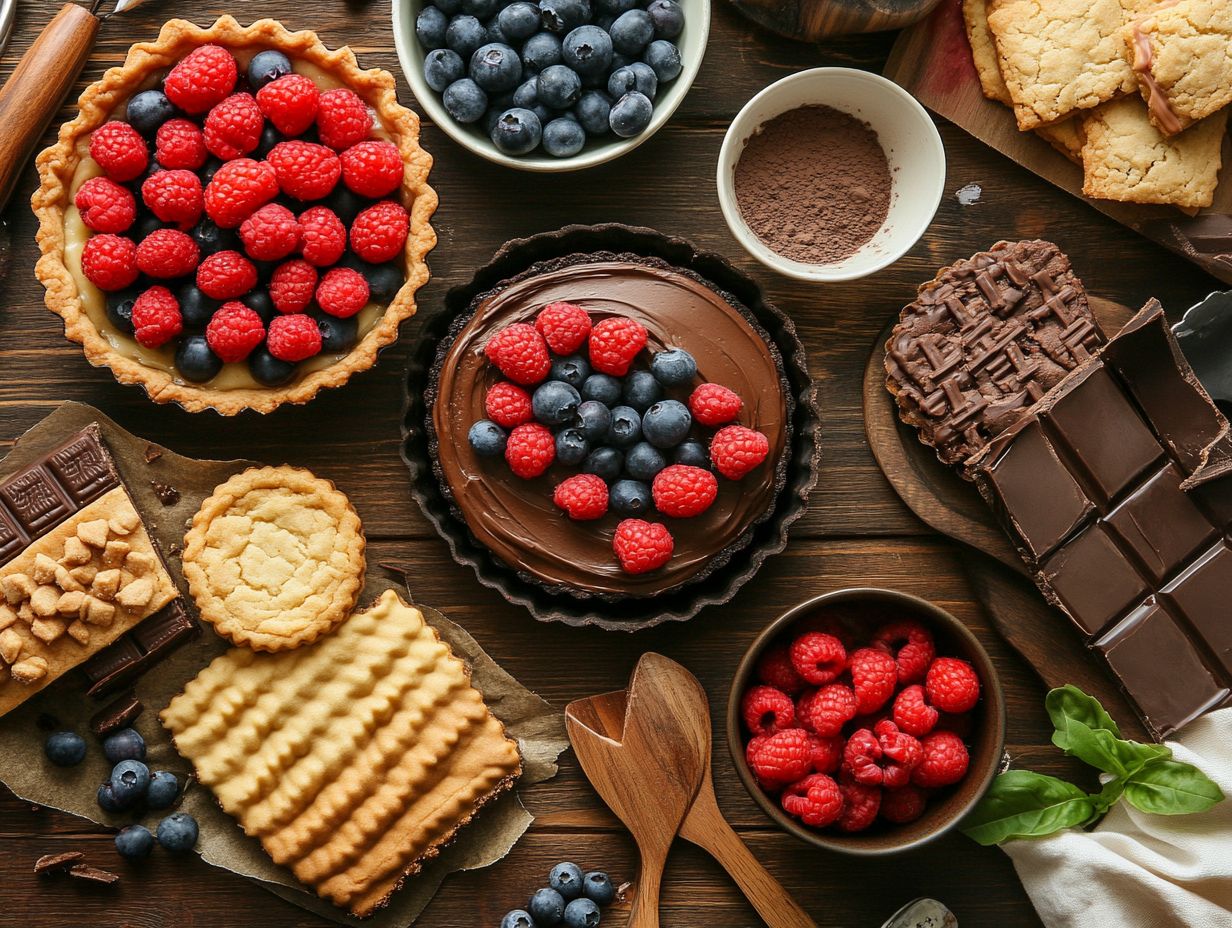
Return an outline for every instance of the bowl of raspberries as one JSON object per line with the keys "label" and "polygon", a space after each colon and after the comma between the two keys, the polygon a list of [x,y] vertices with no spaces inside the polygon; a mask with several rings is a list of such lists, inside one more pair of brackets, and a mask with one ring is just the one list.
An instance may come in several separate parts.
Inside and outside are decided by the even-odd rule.
{"label": "bowl of raspberries", "polygon": [[1004,744],[1005,718],[1004,697],[991,660],[974,635],[953,615],[918,597],[891,590],[860,588],[835,591],[801,604],[772,623],[749,648],[735,676],[728,708],[728,737],[737,770],[753,798],[780,827],[814,846],[860,855],[879,855],[911,849],[952,829],[979,800],[1000,768]]}

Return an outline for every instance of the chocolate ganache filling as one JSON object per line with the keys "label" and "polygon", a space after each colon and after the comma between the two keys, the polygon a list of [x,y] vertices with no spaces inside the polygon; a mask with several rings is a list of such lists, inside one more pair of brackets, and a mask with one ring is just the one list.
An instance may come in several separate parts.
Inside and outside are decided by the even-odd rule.
{"label": "chocolate ganache filling", "polygon": [[[718,556],[728,557],[750,540],[752,527],[771,512],[789,438],[787,402],[778,354],[741,310],[699,279],[657,261],[632,259],[573,263],[521,278],[477,299],[473,316],[457,332],[435,370],[437,392],[430,416],[438,453],[437,470],[452,503],[476,539],[506,564],[549,586],[599,595],[644,597],[659,594],[704,574]],[[531,323],[544,304],[565,300],[584,307],[594,322],[614,314],[632,317],[647,327],[649,353],[679,346],[695,356],[699,372],[695,384],[667,391],[683,402],[698,382],[713,381],[733,389],[744,402],[737,422],[764,433],[771,449],[765,462],[738,482],[720,478],[717,500],[705,513],[690,519],[669,519],[652,512],[645,518],[665,521],[675,540],[675,551],[665,567],[637,576],[623,572],[611,549],[615,528],[624,517],[611,511],[599,520],[575,523],[552,503],[553,487],[580,468],[555,464],[541,477],[525,481],[512,474],[503,459],[481,459],[467,444],[469,425],[486,417],[484,401],[487,390],[502,377],[482,352],[490,335],[516,322]],[[694,436],[708,442],[712,430],[694,426]],[[643,353],[634,367],[646,367],[648,354]]]}

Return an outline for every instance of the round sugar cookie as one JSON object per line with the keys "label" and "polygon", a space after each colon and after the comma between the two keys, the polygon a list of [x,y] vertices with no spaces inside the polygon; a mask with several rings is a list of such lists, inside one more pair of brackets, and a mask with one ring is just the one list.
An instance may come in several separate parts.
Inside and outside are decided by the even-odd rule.
{"label": "round sugar cookie", "polygon": [[361,522],[346,496],[332,484],[303,469],[283,466],[248,469],[219,485],[201,505],[185,537],[183,571],[201,615],[223,637],[234,644],[265,652],[284,651],[310,643],[331,631],[352,613],[363,585],[365,569],[365,542]]}

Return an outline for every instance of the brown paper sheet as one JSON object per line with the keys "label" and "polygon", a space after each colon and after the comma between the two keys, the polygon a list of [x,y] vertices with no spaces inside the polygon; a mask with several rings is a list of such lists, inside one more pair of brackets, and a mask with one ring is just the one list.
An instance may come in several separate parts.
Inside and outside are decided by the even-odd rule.
{"label": "brown paper sheet", "polygon": [[[257,840],[246,836],[202,785],[192,784],[179,807],[195,816],[201,829],[197,851],[205,861],[247,877],[290,902],[339,923],[383,927],[409,925],[419,916],[450,872],[486,867],[504,857],[533,821],[512,791],[487,806],[447,849],[392,897],[389,906],[370,919],[359,921],[303,888],[290,872],[269,860]],[[165,812],[148,814],[143,818],[105,813],[94,801],[98,786],[111,772],[95,738],[88,733],[88,719],[101,705],[85,696],[81,679],[72,673],[0,720],[0,779],[20,798],[118,828],[138,820],[153,830]],[[186,598],[178,557],[186,525],[203,500],[222,481],[253,464],[246,461],[200,461],[180,456],[127,432],[90,406],[67,402],[23,436],[0,465],[0,473],[9,473],[31,462],[73,432],[97,421],[136,504]],[[551,778],[557,771],[557,758],[567,745],[562,715],[500,668],[470,635],[431,607],[416,604],[455,652],[472,666],[473,681],[522,751],[524,773],[518,785],[525,787]],[[136,691],[146,709],[135,725],[147,742],[149,768],[172,770],[183,782],[190,767],[175,752],[156,715],[202,667],[229,646],[205,625],[200,639],[186,645],[140,680]],[[39,717],[47,714],[86,736],[91,747],[84,762],[76,768],[58,769],[45,760]],[[407,596],[403,578],[371,563],[360,603],[365,607],[382,591],[392,587]],[[155,483],[175,487],[181,498],[172,506],[163,505],[156,493]]]}

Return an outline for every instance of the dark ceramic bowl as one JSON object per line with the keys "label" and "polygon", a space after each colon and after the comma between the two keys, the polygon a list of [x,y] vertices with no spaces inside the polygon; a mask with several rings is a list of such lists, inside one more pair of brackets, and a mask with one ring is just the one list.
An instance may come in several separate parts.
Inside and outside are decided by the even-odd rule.
{"label": "dark ceramic bowl", "polygon": [[[897,591],[872,588],[850,588],[824,594],[795,607],[771,623],[750,646],[735,673],[727,709],[727,739],[738,774],[751,796],[781,829],[816,847],[859,856],[883,856],[919,847],[954,828],[987,791],[1002,762],[1006,725],[1004,695],[997,672],[987,652],[968,628],[953,615],[923,599]],[[823,616],[837,618],[857,634],[870,635],[880,623],[896,618],[915,618],[933,630],[939,656],[955,656],[971,662],[982,682],[981,698],[974,710],[973,727],[966,740],[971,757],[967,775],[957,784],[931,796],[923,816],[913,822],[900,825],[878,820],[869,830],[853,834],[811,828],[784,813],[777,801],[760,787],[746,761],[744,747],[747,740],[741,721],[741,697],[754,680],[756,664],[766,650],[791,638],[796,627],[806,619]]]}

